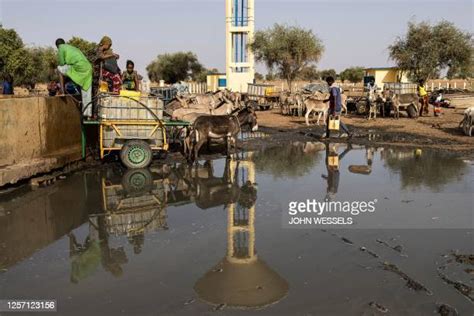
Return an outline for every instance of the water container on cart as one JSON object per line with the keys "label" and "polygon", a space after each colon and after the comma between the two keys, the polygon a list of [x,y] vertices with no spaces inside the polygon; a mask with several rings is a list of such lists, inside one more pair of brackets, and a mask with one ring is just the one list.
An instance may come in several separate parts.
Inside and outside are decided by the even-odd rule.
{"label": "water container on cart", "polygon": [[99,99],[99,120],[100,155],[102,159],[107,152],[120,151],[120,157],[125,166],[129,168],[145,168],[150,164],[153,157],[153,151],[165,151],[169,148],[166,139],[166,131],[163,122],[163,101],[159,98],[155,96],[141,96],[139,93],[127,91],[119,95],[102,95]]}

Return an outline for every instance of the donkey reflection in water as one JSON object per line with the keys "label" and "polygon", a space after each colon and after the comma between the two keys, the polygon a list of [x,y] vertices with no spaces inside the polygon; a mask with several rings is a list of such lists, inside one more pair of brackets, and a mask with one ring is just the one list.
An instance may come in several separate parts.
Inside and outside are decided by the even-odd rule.
{"label": "donkey reflection in water", "polygon": [[226,146],[227,156],[230,155],[230,146],[236,147],[236,137],[241,132],[242,128],[248,126],[254,132],[258,130],[257,116],[252,108],[245,108],[230,115],[211,116],[207,115],[198,117],[193,124],[192,129],[184,144],[185,150],[188,160],[193,161],[197,159],[201,148],[205,143],[209,143],[211,140],[222,139],[226,140]]}

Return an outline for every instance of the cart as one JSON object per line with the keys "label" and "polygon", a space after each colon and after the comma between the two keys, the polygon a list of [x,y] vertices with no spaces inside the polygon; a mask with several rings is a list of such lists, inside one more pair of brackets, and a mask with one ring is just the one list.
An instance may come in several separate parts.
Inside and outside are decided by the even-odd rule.
{"label": "cart", "polygon": [[[409,83],[384,83],[384,90],[389,90],[398,95],[405,95],[412,94],[417,95],[417,84]],[[399,107],[399,111],[407,111],[408,117],[413,118],[417,118],[419,110],[419,106],[418,102],[412,102],[410,103],[402,103]]]}
{"label": "cart", "polygon": [[134,97],[124,96],[116,96],[109,95],[99,98],[99,116],[100,120],[99,131],[99,136],[100,158],[104,158],[105,152],[119,151],[122,163],[129,168],[145,168],[151,163],[153,156],[153,151],[167,151],[168,147],[166,135],[166,130],[163,120],[163,104],[162,100],[156,97],[143,97],[138,95]]}
{"label": "cart", "polygon": [[250,105],[254,108],[258,108],[263,111],[264,110],[268,110],[274,107],[279,103],[280,96],[274,85],[264,84],[248,84],[248,90],[247,95]]}
{"label": "cart", "polygon": [[173,87],[152,87],[150,90],[150,95],[158,97],[163,101],[165,108],[168,103],[170,103],[178,94],[178,89],[177,89]]}
{"label": "cart", "polygon": [[185,121],[172,121],[163,119],[163,100],[155,96],[142,96],[138,93],[118,95],[102,94],[98,96],[98,120],[83,120],[82,131],[82,156],[86,159],[86,136],[85,127],[93,125],[98,126],[98,143],[100,159],[104,159],[106,155],[116,152],[119,153],[122,162],[128,169],[139,169],[148,167],[151,163],[154,153],[166,153],[169,149],[170,144],[182,142],[182,135],[185,135],[190,124]]}

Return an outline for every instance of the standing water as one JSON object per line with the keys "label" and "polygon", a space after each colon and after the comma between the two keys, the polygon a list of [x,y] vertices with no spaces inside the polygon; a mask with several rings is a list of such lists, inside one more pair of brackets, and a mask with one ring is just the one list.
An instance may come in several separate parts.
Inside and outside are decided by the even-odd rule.
{"label": "standing water", "polygon": [[116,165],[76,173],[56,185],[5,198],[0,204],[0,297],[12,299],[56,299],[58,315],[196,315],[221,311],[227,314],[295,315],[369,315],[389,312],[394,315],[429,315],[454,307],[462,315],[471,315],[474,309],[473,276],[473,212],[474,166],[447,153],[431,151],[419,152],[388,148],[351,147],[346,145],[314,143],[295,143],[241,154],[233,159],[206,161],[192,167],[184,164],[154,165],[149,169],[128,171]]}

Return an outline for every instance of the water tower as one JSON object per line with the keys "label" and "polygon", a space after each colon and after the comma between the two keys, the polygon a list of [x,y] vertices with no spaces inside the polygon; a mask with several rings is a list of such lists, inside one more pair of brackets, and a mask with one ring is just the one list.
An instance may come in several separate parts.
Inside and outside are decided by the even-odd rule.
{"label": "water tower", "polygon": [[255,73],[254,62],[254,57],[249,48],[249,44],[253,38],[254,30],[254,0],[226,0],[226,70],[227,88],[233,91],[243,92],[247,92],[247,84],[253,82]]}

